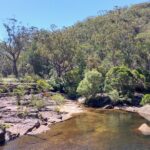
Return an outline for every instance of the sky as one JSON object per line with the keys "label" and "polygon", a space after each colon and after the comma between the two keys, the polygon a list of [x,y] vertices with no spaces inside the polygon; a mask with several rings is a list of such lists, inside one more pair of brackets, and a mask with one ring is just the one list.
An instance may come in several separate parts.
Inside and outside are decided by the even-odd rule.
{"label": "sky", "polygon": [[43,28],[47,29],[50,28],[51,24],[54,24],[59,28],[70,26],[79,21],[81,21],[89,17],[98,15],[98,12],[102,10],[110,10],[114,8],[114,6],[124,7],[125,6],[131,6],[131,5],[140,3],[144,2],[148,2],[148,0],[0,0],[0,39],[3,39],[5,36],[4,27],[3,29],[3,24],[5,21],[6,23],[8,18],[14,18],[14,17],[18,20],[22,22],[23,25],[35,26],[39,28]]}

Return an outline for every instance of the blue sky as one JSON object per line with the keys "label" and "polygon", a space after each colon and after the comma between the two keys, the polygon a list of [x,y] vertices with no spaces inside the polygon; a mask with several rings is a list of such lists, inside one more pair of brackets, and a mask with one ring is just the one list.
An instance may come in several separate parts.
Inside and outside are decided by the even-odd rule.
{"label": "blue sky", "polygon": [[114,8],[114,6],[131,6],[129,5],[145,2],[149,0],[0,0],[0,37],[1,39],[5,37],[5,33],[2,23],[7,21],[5,20],[8,18],[14,17],[20,21],[25,25],[34,26],[41,28],[49,28],[51,24],[55,24],[59,27],[68,26],[72,25],[78,21],[81,21],[90,16],[96,16],[99,10],[110,10]]}

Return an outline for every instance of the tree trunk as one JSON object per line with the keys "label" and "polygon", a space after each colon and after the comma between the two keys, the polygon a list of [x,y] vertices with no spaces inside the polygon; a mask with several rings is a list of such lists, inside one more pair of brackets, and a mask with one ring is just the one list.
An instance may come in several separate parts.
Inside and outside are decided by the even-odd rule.
{"label": "tree trunk", "polygon": [[14,74],[17,79],[18,77],[18,70],[16,60],[13,60],[13,74]]}

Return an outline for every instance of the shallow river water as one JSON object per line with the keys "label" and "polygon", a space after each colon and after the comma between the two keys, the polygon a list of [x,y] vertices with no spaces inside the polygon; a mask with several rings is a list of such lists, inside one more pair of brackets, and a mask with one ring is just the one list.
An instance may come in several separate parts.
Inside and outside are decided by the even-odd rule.
{"label": "shallow river water", "polygon": [[89,111],[89,112],[77,115],[73,118],[69,120],[55,125],[47,132],[43,134],[34,136],[26,136],[22,137],[10,142],[6,145],[4,147],[0,147],[0,150],[150,150],[150,136],[145,136],[139,133],[137,129],[142,123],[146,123],[147,121],[136,114],[119,111]]}

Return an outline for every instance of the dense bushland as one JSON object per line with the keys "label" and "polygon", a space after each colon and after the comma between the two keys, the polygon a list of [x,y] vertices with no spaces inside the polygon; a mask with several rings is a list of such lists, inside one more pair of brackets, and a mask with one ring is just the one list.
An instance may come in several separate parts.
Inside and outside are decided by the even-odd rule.
{"label": "dense bushland", "polygon": [[[38,29],[34,27],[26,27],[21,24],[20,25],[16,19],[10,19],[4,26],[8,35],[6,39],[0,42],[0,72],[2,77],[8,77],[12,74],[22,82],[27,81],[29,82],[36,81],[39,91],[45,91],[50,90],[63,92],[72,98],[77,98],[78,96],[93,97],[100,93],[106,93],[114,100],[122,100],[132,98],[136,91],[144,92],[145,91],[149,91],[150,87],[150,3],[141,3],[143,4],[135,5],[129,8],[120,8],[116,7],[114,10],[110,11],[103,15],[89,18],[82,22],[79,22],[72,26],[67,28],[59,29],[53,26],[50,30]],[[32,80],[35,77],[43,79]],[[44,78],[47,82],[43,81]]]}

